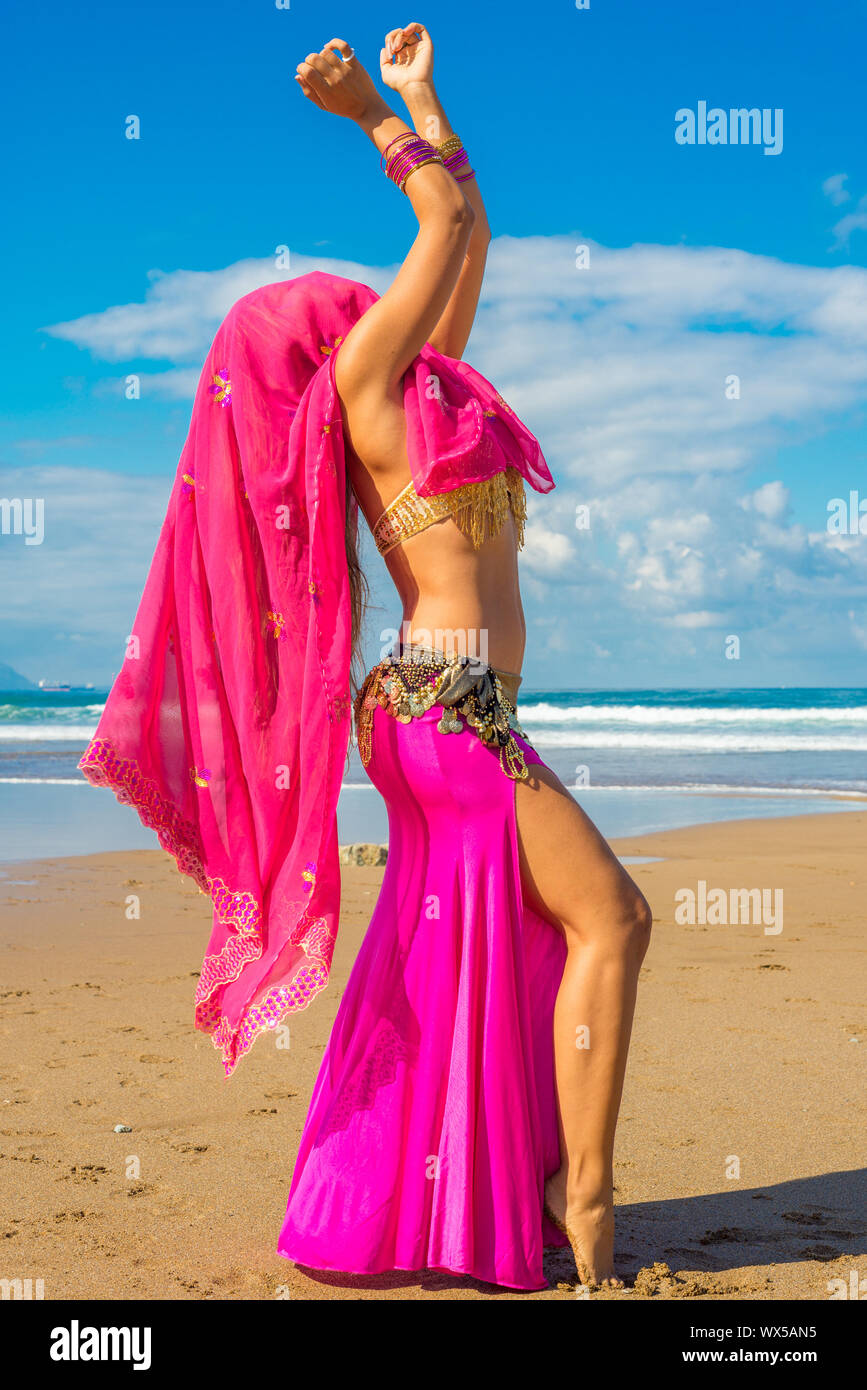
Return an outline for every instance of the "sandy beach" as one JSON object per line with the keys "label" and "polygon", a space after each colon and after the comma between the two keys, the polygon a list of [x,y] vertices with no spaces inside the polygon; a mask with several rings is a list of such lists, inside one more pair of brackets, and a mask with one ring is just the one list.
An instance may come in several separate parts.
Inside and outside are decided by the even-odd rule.
{"label": "sandy beach", "polygon": [[[292,1022],[288,1051],[266,1035],[227,1082],[210,1040],[192,1028],[192,997],[210,922],[209,902],[160,850],[110,853],[11,865],[1,883],[2,1035],[0,1143],[4,1277],[43,1279],[45,1299],[397,1299],[574,1298],[574,1267],[561,1251],[546,1257],[550,1289],[526,1295],[434,1272],[358,1278],[297,1269],[274,1251],[308,1099],[338,1002],[377,894],[382,868],[345,867],[341,934],[329,990]],[[615,841],[618,854],[661,857],[631,869],[654,908],[655,936],[645,965],[617,1146],[618,1264],[632,1288],[596,1298],[827,1300],[829,1281],[867,1275],[867,1175],[862,1165],[867,1031],[863,1005],[867,972],[863,919],[867,811],[699,826]],[[716,889],[782,890],[783,927],[675,921],[677,893]],[[140,920],[127,918],[132,894],[140,903]]]}

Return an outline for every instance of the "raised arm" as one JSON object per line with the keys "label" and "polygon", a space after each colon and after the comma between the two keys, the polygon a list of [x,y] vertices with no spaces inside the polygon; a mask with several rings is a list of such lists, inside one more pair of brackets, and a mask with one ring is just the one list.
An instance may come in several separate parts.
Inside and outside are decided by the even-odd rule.
{"label": "raised arm", "polygon": [[[335,361],[335,378],[342,400],[356,411],[365,407],[371,410],[386,396],[396,400],[401,379],[442,318],[462,270],[474,220],[472,208],[447,170],[437,162],[414,170],[404,188],[419,223],[416,238],[392,285],[350,331]],[[298,66],[298,78],[305,94],[325,111],[353,119],[382,153],[396,136],[411,131],[378,94],[370,78],[345,41],[336,39]]]}
{"label": "raised arm", "polygon": [[[436,92],[433,79],[434,54],[431,39],[425,27],[416,23],[386,35],[386,51],[389,61],[382,71],[385,83],[399,93],[406,105],[417,133],[439,146],[455,134]],[[431,345],[448,356],[459,359],[463,354],[473,326],[484,277],[491,234],[483,200],[476,178],[472,177],[459,184],[474,213],[475,221],[459,277],[445,310],[429,338]]]}

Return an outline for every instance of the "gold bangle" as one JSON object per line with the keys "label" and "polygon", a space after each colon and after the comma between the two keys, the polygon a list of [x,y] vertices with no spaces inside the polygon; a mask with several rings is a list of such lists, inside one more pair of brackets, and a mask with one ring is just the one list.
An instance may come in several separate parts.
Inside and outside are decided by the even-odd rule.
{"label": "gold bangle", "polygon": [[454,134],[436,147],[440,155],[444,159],[456,153],[463,148],[461,139],[458,135]]}

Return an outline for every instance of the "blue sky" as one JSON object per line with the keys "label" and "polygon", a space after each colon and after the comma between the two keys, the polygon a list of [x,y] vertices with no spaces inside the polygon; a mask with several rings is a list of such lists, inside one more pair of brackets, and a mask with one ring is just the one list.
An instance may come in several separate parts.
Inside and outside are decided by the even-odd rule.
{"label": "blue sky", "polygon": [[[4,219],[4,344],[0,495],[45,497],[47,538],[38,548],[0,535],[4,605],[0,657],[28,675],[104,682],[118,667],[189,419],[190,384],[218,320],[237,294],[275,277],[274,248],[289,245],[294,273],[324,262],[382,287],[414,232],[409,207],[381,175],[373,149],[353,126],[311,108],[291,80],[296,62],[334,36],[346,37],[374,70],[384,31],[412,19],[427,20],[436,44],[438,90],[479,171],[495,238],[488,289],[467,357],[493,381],[538,434],[560,486],[534,507],[522,574],[530,630],[526,682],[571,685],[863,683],[867,653],[867,537],[828,537],[827,501],[856,489],[867,499],[867,172],[863,72],[867,19],[862,3],[685,5],[624,3],[438,4],[434,12],[293,0],[291,6],[192,2],[181,5],[11,5],[6,28],[7,74],[0,97],[7,140],[4,179],[13,215]],[[783,152],[773,157],[754,146],[679,146],[674,137],[676,110],[708,106],[783,109]],[[371,639],[396,613],[378,562],[370,558],[377,600]],[[129,371],[142,374],[142,400],[125,401],[120,383]],[[741,378],[740,400],[725,399],[723,383],[732,372]],[[590,532],[575,530],[576,505],[590,506]],[[124,139],[125,118],[141,118],[141,140]],[[740,661],[723,657],[728,635],[741,637]],[[575,269],[576,244],[590,245],[590,267]]]}

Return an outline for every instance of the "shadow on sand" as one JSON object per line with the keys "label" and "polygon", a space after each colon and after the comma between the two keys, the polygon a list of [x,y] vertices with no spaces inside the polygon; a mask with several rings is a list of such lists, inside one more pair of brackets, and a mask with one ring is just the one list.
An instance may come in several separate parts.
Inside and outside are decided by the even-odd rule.
{"label": "shadow on sand", "polygon": [[[826,1174],[758,1188],[730,1190],[681,1199],[621,1205],[617,1209],[616,1264],[629,1286],[642,1269],[639,1290],[647,1296],[696,1297],[715,1292],[714,1281],[704,1282],[700,1275],[714,1276],[746,1267],[757,1267],[761,1282],[768,1283],[767,1297],[774,1296],[765,1268],[776,1264],[867,1257],[867,1168]],[[318,1284],[373,1293],[415,1288],[426,1292],[472,1290],[492,1296],[516,1292],[444,1271],[394,1272],[368,1276],[323,1272],[298,1265],[299,1269]],[[575,1282],[574,1264],[568,1250],[548,1250],[545,1259],[545,1274],[551,1284]],[[660,1262],[674,1271],[689,1271],[691,1275],[647,1277],[647,1271]],[[816,1296],[828,1297],[822,1281]],[[731,1294],[735,1292],[734,1281],[725,1281]]]}

